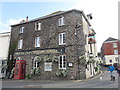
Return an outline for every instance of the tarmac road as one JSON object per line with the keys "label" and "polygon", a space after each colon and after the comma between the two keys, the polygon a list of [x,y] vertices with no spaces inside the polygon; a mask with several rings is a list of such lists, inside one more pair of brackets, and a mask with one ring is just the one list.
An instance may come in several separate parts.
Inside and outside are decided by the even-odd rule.
{"label": "tarmac road", "polygon": [[2,83],[2,88],[118,88],[118,76],[115,70],[114,73],[114,74],[116,78],[115,82],[111,82],[110,79],[110,75],[107,71],[103,71],[102,78],[103,79],[95,78],[94,78],[82,81],[78,80],[74,81],[76,80],[72,81],[43,81],[35,80],[37,81],[31,80],[3,80]]}

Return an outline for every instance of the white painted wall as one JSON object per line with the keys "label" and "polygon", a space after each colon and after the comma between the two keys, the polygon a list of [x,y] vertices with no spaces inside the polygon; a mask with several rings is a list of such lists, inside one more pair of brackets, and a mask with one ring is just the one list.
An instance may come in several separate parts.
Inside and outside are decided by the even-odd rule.
{"label": "white painted wall", "polygon": [[[85,17],[82,17],[83,23],[83,29],[84,33],[86,36],[86,43],[85,47],[86,51],[85,56],[86,54],[86,61],[89,59],[87,51],[88,52],[90,53],[90,45],[88,43],[88,38],[89,30],[90,28],[88,24],[84,18]],[[87,65],[86,74],[86,78],[89,78],[93,76],[94,74],[93,75],[94,71],[95,73],[94,68],[92,63],[90,63]],[[92,44],[92,46],[93,56],[97,56],[97,49],[96,44]],[[96,72],[95,74],[97,74]]]}
{"label": "white painted wall", "polygon": [[[2,67],[2,62],[5,61],[7,61],[8,53],[10,40],[10,33],[0,33],[0,78],[5,77],[6,71],[4,68],[4,73],[1,73]],[[8,63],[6,62],[5,63],[3,66]]]}
{"label": "white painted wall", "polygon": [[[103,63],[104,65],[108,65],[116,63],[120,63],[119,62],[118,60],[117,62],[115,58],[119,56],[117,55],[105,55],[104,58]],[[110,61],[110,60],[112,60],[111,64]]]}
{"label": "white painted wall", "polygon": [[7,59],[9,46],[10,38],[10,33],[0,33],[0,44],[1,42],[0,47],[0,60],[5,59]]}

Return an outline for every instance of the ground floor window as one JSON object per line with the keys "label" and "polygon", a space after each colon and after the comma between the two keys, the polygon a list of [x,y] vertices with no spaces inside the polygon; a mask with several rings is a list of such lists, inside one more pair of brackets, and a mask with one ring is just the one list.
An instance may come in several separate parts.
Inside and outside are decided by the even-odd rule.
{"label": "ground floor window", "polygon": [[41,58],[39,56],[35,56],[34,59],[34,63],[33,61],[34,65],[33,63],[33,68],[38,68],[40,65]]}
{"label": "ground floor window", "polygon": [[61,55],[60,57],[59,55],[59,69],[66,69],[66,56],[65,55]]}
{"label": "ground floor window", "polygon": [[40,62],[35,61],[34,64],[34,68],[40,67],[39,66]]}
{"label": "ground floor window", "polygon": [[52,62],[45,62],[44,65],[44,71],[52,71]]}

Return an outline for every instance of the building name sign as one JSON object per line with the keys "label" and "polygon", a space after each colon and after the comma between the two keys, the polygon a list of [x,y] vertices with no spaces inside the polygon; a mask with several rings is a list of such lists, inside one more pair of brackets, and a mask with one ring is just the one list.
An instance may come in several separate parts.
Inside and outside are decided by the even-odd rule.
{"label": "building name sign", "polygon": [[15,56],[22,55],[35,55],[39,54],[37,55],[42,54],[50,54],[61,53],[59,50],[55,49],[50,49],[46,50],[41,50],[29,51],[22,51],[24,52],[20,51],[21,52],[17,51],[19,52],[15,52]]}

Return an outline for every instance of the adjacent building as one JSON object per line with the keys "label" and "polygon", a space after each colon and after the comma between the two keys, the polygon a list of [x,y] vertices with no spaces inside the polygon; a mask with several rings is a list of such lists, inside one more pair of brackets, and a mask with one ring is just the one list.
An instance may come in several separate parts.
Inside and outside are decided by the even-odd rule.
{"label": "adjacent building", "polygon": [[64,11],[59,11],[46,16],[31,20],[28,20],[28,17],[20,23],[18,24],[12,25],[11,34],[11,39],[10,46],[12,46],[16,44],[13,42],[17,42],[14,55],[14,59],[19,60],[26,60],[27,63],[26,68],[26,73],[27,75],[32,74],[30,75],[37,74],[31,78],[36,79],[52,80],[67,79],[67,80],[74,79],[74,80],[85,79],[94,76],[97,72],[96,70],[95,72],[96,63],[89,62],[89,60],[90,56],[95,57],[97,57],[96,43],[95,36],[95,32],[91,27],[91,25],[88,19],[85,15],[84,12],[79,10],[73,9],[74,10]]}
{"label": "adjacent building", "polygon": [[101,52],[103,63],[104,65],[108,65],[116,63],[119,63],[120,47],[120,45],[119,40],[111,37],[108,38],[108,39],[104,41],[101,48]]}
{"label": "adjacent building", "polygon": [[0,33],[0,43],[1,41],[0,48],[0,78],[5,77],[7,65],[8,52],[9,48],[10,38],[10,32],[6,32],[4,33]]}

